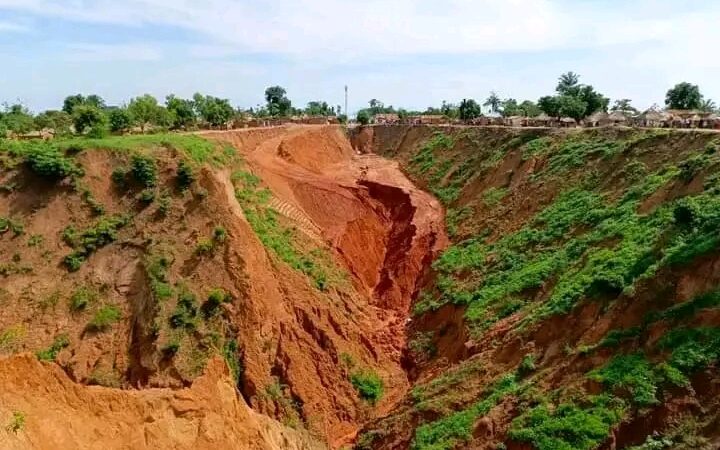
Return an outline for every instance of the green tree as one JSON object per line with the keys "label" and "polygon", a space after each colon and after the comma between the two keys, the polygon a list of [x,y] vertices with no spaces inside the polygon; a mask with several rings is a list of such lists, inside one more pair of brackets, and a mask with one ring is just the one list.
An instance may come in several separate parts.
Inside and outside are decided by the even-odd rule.
{"label": "green tree", "polygon": [[265,97],[270,115],[276,117],[284,117],[288,116],[292,109],[291,101],[287,98],[285,89],[280,86],[270,86],[265,91]]}
{"label": "green tree", "polygon": [[482,106],[489,107],[491,112],[496,114],[500,113],[501,109],[500,110],[502,101],[501,100],[495,91],[491,91],[490,94]]}
{"label": "green tree", "polygon": [[710,99],[704,99],[701,103],[698,109],[704,112],[715,112],[717,109],[716,105],[714,101]]}
{"label": "green tree", "polygon": [[577,96],[581,88],[579,81],[580,76],[572,71],[562,74],[559,78],[558,83],[556,87],[556,92],[561,95]]}
{"label": "green tree", "polygon": [[170,127],[174,129],[186,129],[194,126],[197,118],[193,101],[176,97],[177,96],[171,94],[166,97],[165,105],[170,117],[171,124]]}
{"label": "green tree", "polygon": [[113,132],[117,132],[121,133],[124,132],[130,128],[132,124],[132,118],[127,108],[123,107],[113,108],[108,112],[108,118],[110,130]]}
{"label": "green tree", "polygon": [[537,104],[541,111],[552,117],[560,117],[560,107],[559,98],[556,96],[543,96],[538,100]]}
{"label": "green tree", "polygon": [[312,116],[334,116],[335,112],[334,108],[329,106],[326,101],[310,101],[304,111],[305,114]]}
{"label": "green tree", "polygon": [[39,114],[34,118],[35,128],[39,130],[48,129],[52,129],[56,135],[60,135],[69,134],[73,121],[70,115],[63,111],[52,110],[48,110]]}
{"label": "green tree", "polygon": [[80,104],[73,107],[73,115],[72,113],[73,122],[76,133],[82,134],[89,129],[105,127],[107,121],[107,117],[101,109],[96,106],[85,104]]}
{"label": "green tree", "polygon": [[370,121],[370,115],[367,110],[360,110],[357,114],[356,120],[362,125],[367,125]]}
{"label": "green tree", "polygon": [[199,116],[206,122],[212,126],[218,127],[227,123],[233,116],[235,112],[228,99],[223,99],[211,96],[203,96],[197,92],[193,97],[194,105]]}
{"label": "green tree", "polygon": [[459,115],[460,119],[465,120],[471,120],[480,116],[482,112],[479,104],[473,99],[463,99],[460,104],[459,109]]}
{"label": "green tree", "polygon": [[609,103],[609,99],[598,92],[590,85],[580,85],[580,87],[577,95],[573,96],[586,104],[586,107],[582,117],[586,117],[598,111],[606,111]]}
{"label": "green tree", "polygon": [[524,100],[518,107],[522,115],[529,117],[534,117],[538,116],[541,112],[540,108],[533,102],[529,100]]}
{"label": "green tree", "polygon": [[25,106],[20,103],[10,105],[4,104],[4,110],[0,117],[0,121],[4,130],[10,131],[16,134],[24,134],[33,130],[35,124],[34,119],[29,110]]}
{"label": "green tree", "polygon": [[157,100],[151,94],[147,94],[132,99],[128,105],[127,110],[134,124],[140,126],[142,132],[144,133],[148,125],[157,125],[160,117],[160,107]]}
{"label": "green tree", "polygon": [[616,99],[610,110],[614,112],[619,112],[626,115],[633,115],[638,113],[638,110],[631,105],[631,99]]}
{"label": "green tree", "polygon": [[519,106],[516,99],[511,98],[501,101],[500,108],[499,107],[501,116],[506,117],[521,115],[522,111],[520,111]]}
{"label": "green tree", "polygon": [[99,109],[104,109],[106,106],[104,100],[100,96],[93,94],[86,97],[81,94],[78,94],[69,96],[64,99],[63,106],[62,110],[68,114],[72,114],[76,106],[83,105],[88,105],[93,106]]}
{"label": "green tree", "polygon": [[665,102],[666,106],[671,109],[680,109],[689,110],[701,108],[703,97],[698,86],[687,82],[682,82],[677,84],[672,88],[667,91]]}
{"label": "green tree", "polygon": [[587,105],[584,101],[577,97],[569,95],[562,95],[558,97],[559,112],[561,116],[571,117],[572,118],[579,121],[584,117],[586,117]]}

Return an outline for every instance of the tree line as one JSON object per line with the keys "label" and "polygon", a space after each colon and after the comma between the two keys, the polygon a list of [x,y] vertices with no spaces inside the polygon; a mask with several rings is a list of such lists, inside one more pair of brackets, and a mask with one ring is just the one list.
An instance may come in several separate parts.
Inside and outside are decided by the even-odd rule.
{"label": "tree line", "polygon": [[182,98],[172,94],[166,97],[163,104],[150,94],[134,97],[126,104],[118,106],[107,105],[104,99],[98,95],[75,94],[66,97],[60,109],[33,114],[22,103],[4,104],[0,113],[0,137],[6,136],[8,132],[19,135],[51,128],[56,135],[76,133],[100,138],[109,132],[123,133],[135,128],[143,133],[150,129],[181,130],[222,127],[234,120],[250,116],[258,118],[278,118],[304,114],[314,116],[337,116],[342,121],[346,120],[339,106],[330,106],[326,101],[310,101],[305,108],[294,108],[285,89],[280,86],[270,86],[265,91],[266,104],[247,109],[234,108],[228,99],[197,93],[190,98]]}
{"label": "tree line", "polygon": [[[627,115],[631,115],[639,113],[630,99],[617,99],[610,107],[610,99],[597,91],[593,86],[580,83],[580,76],[572,71],[560,75],[554,94],[540,97],[536,102],[529,100],[519,101],[513,98],[502,99],[495,91],[491,92],[481,105],[478,100],[465,98],[456,104],[443,101],[440,107],[429,107],[423,111],[409,111],[402,108],[396,109],[391,106],[386,106],[377,99],[370,100],[369,106],[358,111],[357,120],[362,124],[369,123],[376,114],[398,114],[400,120],[410,115],[441,115],[451,119],[470,120],[479,117],[485,113],[505,117],[517,116],[536,117],[543,113],[551,117],[569,117],[579,121],[599,111],[617,111]],[[698,86],[687,82],[681,82],[669,89],[666,94],[665,105],[668,109],[696,110],[720,113],[714,101],[706,98],[702,95]]]}

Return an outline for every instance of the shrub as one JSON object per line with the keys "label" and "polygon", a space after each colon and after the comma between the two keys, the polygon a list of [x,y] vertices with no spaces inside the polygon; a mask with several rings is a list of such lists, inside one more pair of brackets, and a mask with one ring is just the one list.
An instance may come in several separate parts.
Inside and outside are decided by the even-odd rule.
{"label": "shrub", "polygon": [[240,351],[236,340],[230,339],[224,343],[222,350],[223,356],[230,370],[231,375],[236,384],[239,384],[242,368],[240,357]]}
{"label": "shrub", "polygon": [[639,353],[616,356],[602,368],[591,371],[588,376],[592,379],[602,383],[607,387],[614,390],[620,389],[627,390],[632,396],[635,403],[642,406],[647,406],[659,403],[656,395],[658,388],[658,384],[661,380],[645,357]]}
{"label": "shrub", "polygon": [[55,180],[63,179],[69,176],[78,175],[82,172],[70,158],[65,157],[61,151],[52,145],[43,143],[32,146],[26,154],[25,160],[31,170],[38,175]]}
{"label": "shrub", "polygon": [[127,176],[128,172],[126,168],[122,167],[118,167],[113,170],[111,177],[114,184],[119,188],[125,188],[127,185]]}
{"label": "shrub", "polygon": [[111,305],[107,305],[100,308],[95,314],[87,326],[87,330],[99,332],[107,330],[110,326],[120,320],[121,316],[121,311],[117,306]]}
{"label": "shrub", "polygon": [[195,175],[193,169],[188,162],[183,159],[179,162],[177,170],[177,183],[180,190],[184,191],[191,187],[192,184],[195,180]]}
{"label": "shrub", "polygon": [[197,244],[194,251],[196,255],[204,255],[208,254],[212,252],[214,248],[214,244],[212,240],[208,239],[200,239]]}
{"label": "shrub", "polygon": [[53,342],[49,348],[37,352],[36,355],[39,360],[51,362],[55,360],[59,352],[70,345],[69,337],[65,334],[61,334],[55,338]]}
{"label": "shrub", "polygon": [[132,156],[131,165],[131,173],[136,182],[146,187],[150,188],[156,185],[158,176],[156,163],[153,158],[145,155],[136,154]]}
{"label": "shrub", "polygon": [[206,301],[202,305],[201,309],[205,317],[212,317],[217,313],[218,309],[222,303],[230,302],[232,298],[230,294],[219,288],[214,288],[216,289],[211,290]]}
{"label": "shrub", "polygon": [[20,431],[22,431],[25,425],[26,417],[24,413],[20,411],[13,411],[11,419],[9,423],[6,427],[6,431],[13,433],[17,433]]}
{"label": "shrub", "polygon": [[524,356],[518,368],[518,375],[522,377],[528,375],[536,370],[535,355],[529,354]]}
{"label": "shrub", "polygon": [[588,405],[581,406],[571,403],[564,403],[553,409],[546,404],[536,406],[514,419],[508,434],[510,438],[517,441],[530,443],[538,450],[590,450],[596,448],[607,439],[613,426],[620,422],[625,412],[625,408],[621,401],[605,396],[597,396],[589,399]]}
{"label": "shrub", "polygon": [[180,293],[175,310],[169,318],[170,325],[174,328],[194,329],[196,325],[196,318],[198,310],[195,295],[187,291],[185,291]]}
{"label": "shrub", "polygon": [[100,219],[94,226],[79,233],[74,227],[70,226],[65,229],[63,233],[63,240],[69,245],[76,250],[64,258],[64,263],[70,272],[78,270],[86,258],[98,249],[116,240],[120,229],[129,223],[129,216],[113,216]]}
{"label": "shrub", "polygon": [[137,198],[140,202],[145,204],[149,204],[153,202],[155,198],[155,193],[154,189],[150,188],[148,188],[141,191]]}
{"label": "shrub", "polygon": [[159,197],[157,212],[163,217],[167,216],[167,215],[170,210],[172,203],[172,198],[169,196],[164,194]]}
{"label": "shrub", "polygon": [[92,303],[97,299],[97,293],[94,289],[87,287],[83,286],[75,290],[70,299],[70,311],[76,312],[84,310]]}
{"label": "shrub", "polygon": [[216,226],[213,231],[213,233],[212,237],[214,242],[218,243],[222,243],[226,241],[227,237],[227,232],[224,227],[220,226]]}
{"label": "shrub", "polygon": [[164,355],[171,356],[176,355],[180,348],[180,343],[177,339],[173,339],[163,346],[161,350]]}
{"label": "shrub", "polygon": [[374,405],[380,400],[383,394],[384,386],[382,379],[374,372],[367,370],[354,372],[350,376],[350,381],[360,397],[365,400]]}

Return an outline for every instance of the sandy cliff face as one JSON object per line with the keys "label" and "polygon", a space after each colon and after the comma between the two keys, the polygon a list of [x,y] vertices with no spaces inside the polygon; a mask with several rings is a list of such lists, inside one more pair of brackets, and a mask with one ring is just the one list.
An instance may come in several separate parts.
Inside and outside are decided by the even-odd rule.
{"label": "sandy cliff face", "polygon": [[[56,362],[40,364],[28,356],[3,359],[2,386],[7,403],[1,420],[11,420],[12,411],[24,412],[26,424],[22,432],[7,434],[17,448],[50,448],[54,443],[83,448],[206,448],[228,442],[236,448],[311,448],[310,440],[262,415],[272,417],[336,448],[350,442],[364,422],[387,413],[410,386],[402,366],[409,306],[427,274],[430,262],[446,245],[441,204],[408,181],[395,163],[378,157],[357,155],[338,127],[295,127],[210,133],[203,136],[218,145],[202,154],[168,144],[114,149],[90,148],[65,154],[85,172],[77,180],[45,181],[15,159],[5,164],[0,182],[15,187],[0,196],[0,214],[24,225],[22,234],[1,233],[0,248],[8,259],[3,270],[0,354],[46,351],[45,358]],[[377,404],[361,397],[349,378],[356,373],[376,373],[385,386]],[[134,155],[145,155],[157,168],[157,183],[144,190],[131,180]],[[95,239],[98,234],[104,238],[76,270],[70,271],[62,261],[79,239]],[[194,161],[194,178],[189,190],[176,187],[181,160]],[[235,399],[231,380],[225,378],[213,356],[221,353],[233,368],[240,397]],[[42,404],[58,389],[55,409],[42,417]],[[91,325],[99,314],[114,311],[108,324]],[[208,311],[208,299],[222,292],[222,304]],[[119,168],[127,171],[123,183],[113,181]],[[34,374],[24,381],[20,375],[26,371]],[[250,195],[247,180],[255,180]],[[155,198],[142,199],[151,190]]]}
{"label": "sandy cliff face", "polygon": [[210,449],[214,448],[272,450],[310,450],[325,448],[305,434],[292,430],[269,418],[252,411],[237,393],[223,360],[214,359],[209,362],[203,375],[194,380],[190,387],[176,390],[168,389],[122,390],[96,386],[86,386],[73,382],[57,365],[38,362],[34,355],[19,355],[0,360],[0,412],[3,421],[9,421],[13,412],[21,411],[25,418],[24,426],[18,431],[2,429],[2,447],[8,449],[53,449],[64,448],[87,449]]}

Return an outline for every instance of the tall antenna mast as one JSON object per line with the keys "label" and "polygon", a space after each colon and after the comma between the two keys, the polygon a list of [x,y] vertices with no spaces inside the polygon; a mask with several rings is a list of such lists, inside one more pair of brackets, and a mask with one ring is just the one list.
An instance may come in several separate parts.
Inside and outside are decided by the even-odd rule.
{"label": "tall antenna mast", "polygon": [[345,114],[348,119],[349,119],[348,104],[348,86],[346,85],[344,86],[345,96]]}

